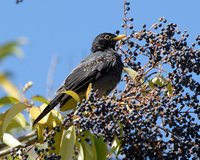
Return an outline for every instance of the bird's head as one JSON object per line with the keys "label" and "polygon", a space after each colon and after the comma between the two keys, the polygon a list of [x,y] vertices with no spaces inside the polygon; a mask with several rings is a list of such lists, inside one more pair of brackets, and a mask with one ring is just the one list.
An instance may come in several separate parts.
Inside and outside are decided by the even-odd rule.
{"label": "bird's head", "polygon": [[100,51],[104,51],[104,50],[112,48],[113,49],[115,49],[115,46],[117,42],[118,41],[124,38],[125,36],[124,34],[120,35],[117,36],[111,33],[101,33],[103,34],[99,34],[94,40],[92,46],[92,52]]}

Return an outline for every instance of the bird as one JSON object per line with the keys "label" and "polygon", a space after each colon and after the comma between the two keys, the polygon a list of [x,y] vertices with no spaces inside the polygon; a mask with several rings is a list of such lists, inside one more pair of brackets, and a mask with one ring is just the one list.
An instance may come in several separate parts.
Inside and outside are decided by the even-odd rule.
{"label": "bird", "polygon": [[101,33],[93,41],[91,49],[91,53],[83,60],[80,63],[77,67],[76,66],[65,80],[63,85],[59,88],[54,98],[50,102],[47,106],[33,122],[33,126],[36,124],[45,116],[55,107],[59,105],[60,109],[70,101],[72,97],[62,92],[70,90],[75,92],[83,98],[89,85],[92,84],[92,89],[97,92],[97,97],[107,96],[117,85],[121,78],[123,67],[124,66],[121,57],[117,52],[115,48],[118,41],[126,37],[127,36],[123,34],[117,35],[110,33]]}

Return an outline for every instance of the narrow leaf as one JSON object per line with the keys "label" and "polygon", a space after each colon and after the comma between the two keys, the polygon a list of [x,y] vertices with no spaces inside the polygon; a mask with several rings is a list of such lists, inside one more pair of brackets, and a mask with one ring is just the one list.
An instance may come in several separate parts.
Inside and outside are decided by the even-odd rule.
{"label": "narrow leaf", "polygon": [[63,93],[70,95],[75,101],[76,99],[76,102],[80,102],[80,98],[78,94],[75,92],[71,90],[67,90],[67,91],[60,92]]}
{"label": "narrow leaf", "polygon": [[63,129],[61,128],[62,129],[58,132],[56,132],[54,137],[55,143],[53,145],[55,148],[55,150],[52,150],[52,153],[57,153],[55,154],[59,155],[60,151],[61,148],[57,146],[61,146],[61,142],[63,133]]}
{"label": "narrow leaf", "polygon": [[[43,104],[39,107],[34,107],[34,106],[30,108],[29,114],[30,114],[31,119],[35,120],[41,113],[46,107],[47,105],[45,104]],[[51,125],[53,121],[53,117],[51,112],[48,113],[48,114],[41,119],[38,123],[39,124],[47,124],[45,125],[49,124],[51,127]]]}
{"label": "narrow leaf", "polygon": [[84,132],[84,135],[86,136],[81,137],[81,144],[83,148],[84,154],[84,159],[88,160],[92,159],[90,160],[97,160],[97,155],[95,145],[94,139],[93,135],[89,132]]}
{"label": "narrow leaf", "polygon": [[[59,93],[64,93],[70,95],[72,98],[67,101],[60,109],[60,111],[65,111],[73,109],[76,107],[77,102],[80,102],[80,98],[78,94],[76,92],[69,90],[67,91],[61,92]],[[85,97],[85,92],[84,95]]]}
{"label": "narrow leaf", "polygon": [[111,146],[110,154],[108,155],[113,155],[111,154],[116,153],[118,155],[121,145],[121,142],[116,136]]}
{"label": "narrow leaf", "polygon": [[20,41],[12,41],[14,42],[9,42],[1,46],[0,47],[0,61],[1,61],[7,57],[11,55],[15,55],[19,57],[21,57],[23,54],[23,52],[19,46],[21,43]]}
{"label": "narrow leaf", "polygon": [[95,143],[97,155],[97,160],[106,160],[106,156],[108,155],[108,151],[107,146],[103,140],[102,138],[95,138]]}
{"label": "narrow leaf", "polygon": [[16,147],[21,145],[23,144],[10,134],[6,133],[4,133],[3,136],[3,143],[4,143],[11,147]]}
{"label": "narrow leaf", "polygon": [[158,86],[163,87],[165,84],[166,86],[166,80],[164,79],[165,78],[159,75],[158,75],[152,79],[152,83]]}
{"label": "narrow leaf", "polygon": [[15,98],[19,100],[20,98],[20,93],[17,89],[6,77],[6,76],[1,74],[0,77],[0,85],[5,91],[5,93],[6,91],[8,95]]}
{"label": "narrow leaf", "polygon": [[42,103],[49,104],[49,101],[42,96],[38,95],[34,96],[31,98],[31,99],[35,101],[41,102]]}
{"label": "narrow leaf", "polygon": [[170,95],[173,93],[173,88],[171,82],[168,82],[167,87],[169,96]]}
{"label": "narrow leaf", "polygon": [[136,71],[130,68],[126,67],[124,67],[123,69],[127,74],[128,72],[128,74],[131,78],[135,80],[135,79],[138,74]]}
{"label": "narrow leaf", "polygon": [[154,89],[153,88],[155,87],[153,82],[151,81],[153,80],[148,80],[148,81],[150,88]]}
{"label": "narrow leaf", "polygon": [[72,126],[66,131],[66,129],[63,133],[62,139],[61,142],[60,150],[61,160],[72,160],[73,158],[74,151],[74,147],[76,142],[76,137],[75,128],[76,127]]}
{"label": "narrow leaf", "polygon": [[17,103],[19,102],[19,100],[15,98],[10,96],[8,96],[0,98],[0,107],[6,105]]}
{"label": "narrow leaf", "polygon": [[18,103],[14,105],[8,110],[3,114],[5,114],[3,120],[3,122],[1,127],[0,138],[6,130],[9,124],[13,119],[16,115],[26,108],[28,107],[23,103]]}
{"label": "narrow leaf", "polygon": [[20,126],[20,129],[25,129],[27,124],[26,120],[23,114],[22,113],[18,113],[9,124],[6,130],[6,132],[16,128],[19,128]]}
{"label": "narrow leaf", "polygon": [[78,149],[78,151],[77,160],[84,160],[84,153],[83,148],[81,144],[82,143],[77,142],[76,145]]}
{"label": "narrow leaf", "polygon": [[89,95],[91,91],[92,87],[92,83],[91,82],[88,86],[86,93],[86,99],[89,99]]}

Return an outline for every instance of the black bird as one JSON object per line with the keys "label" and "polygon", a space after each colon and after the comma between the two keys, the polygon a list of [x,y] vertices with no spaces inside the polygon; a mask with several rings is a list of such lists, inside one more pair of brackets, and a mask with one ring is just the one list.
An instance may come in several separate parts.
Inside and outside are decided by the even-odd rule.
{"label": "black bird", "polygon": [[121,35],[117,36],[113,34],[109,33],[102,33],[97,36],[94,40],[92,45],[91,52],[70,74],[66,79],[64,83],[58,91],[55,97],[37,118],[33,123],[33,126],[39,121],[55,107],[59,104],[60,108],[64,106],[71,100],[72,100],[71,96],[61,92],[68,90],[72,90],[78,94],[83,98],[90,82],[94,91],[97,91],[97,96],[100,97],[104,95],[108,95],[116,86],[119,81],[120,81],[123,67],[123,64],[120,55],[116,52],[115,47],[117,41],[123,39],[126,35]]}

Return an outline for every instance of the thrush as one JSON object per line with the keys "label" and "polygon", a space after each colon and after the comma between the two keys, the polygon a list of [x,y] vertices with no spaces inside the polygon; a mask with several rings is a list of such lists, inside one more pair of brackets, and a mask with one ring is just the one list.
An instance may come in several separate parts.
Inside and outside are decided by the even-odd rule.
{"label": "thrush", "polygon": [[33,126],[38,122],[53,109],[57,104],[62,110],[62,107],[67,105],[68,102],[72,101],[72,97],[62,92],[67,90],[71,90],[75,92],[83,98],[85,94],[89,84],[91,83],[94,91],[96,91],[98,97],[101,97],[107,95],[115,88],[119,81],[120,81],[123,67],[123,62],[122,64],[121,56],[116,52],[115,47],[117,42],[125,37],[125,35],[119,35],[117,36],[111,33],[102,33],[97,36],[94,40],[92,44],[91,53],[82,61],[80,63],[69,75],[66,79],[64,83],[58,90],[56,95],[53,99],[36,119],[33,123]]}

